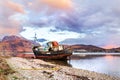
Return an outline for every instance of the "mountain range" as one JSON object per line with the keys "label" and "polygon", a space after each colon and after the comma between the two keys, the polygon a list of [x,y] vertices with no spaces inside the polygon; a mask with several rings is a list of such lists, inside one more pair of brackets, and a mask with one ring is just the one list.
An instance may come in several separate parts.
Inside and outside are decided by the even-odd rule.
{"label": "mountain range", "polygon": [[14,36],[5,36],[2,40],[1,42],[0,40],[0,51],[3,52],[3,51],[6,52],[4,51],[9,52],[32,52],[32,49],[31,51],[33,44],[33,42],[22,37]]}
{"label": "mountain range", "polygon": [[[0,42],[0,52],[32,52],[32,48],[34,44],[34,41],[28,40],[22,37],[14,36],[15,35],[11,36],[5,36]],[[89,52],[120,52],[120,47],[118,48],[106,49],[92,45],[77,44],[73,45],[62,45],[65,47],[70,47],[75,51],[83,50]]]}
{"label": "mountain range", "polygon": [[88,52],[105,52],[106,50],[100,47],[99,47],[92,45],[87,45],[81,44],[77,44],[75,45],[71,45],[71,48],[75,51]]}

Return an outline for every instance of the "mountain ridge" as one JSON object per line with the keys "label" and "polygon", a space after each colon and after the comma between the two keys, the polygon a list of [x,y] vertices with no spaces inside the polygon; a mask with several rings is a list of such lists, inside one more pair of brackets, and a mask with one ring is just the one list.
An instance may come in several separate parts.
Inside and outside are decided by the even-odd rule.
{"label": "mountain ridge", "polygon": [[5,36],[2,40],[1,42],[0,40],[0,51],[3,52],[17,52],[15,53],[20,52],[32,52],[32,48],[33,44],[30,40],[25,39],[25,38],[12,35],[13,36]]}
{"label": "mountain ridge", "polygon": [[[0,51],[3,52],[3,51],[6,52],[4,51],[8,52],[6,51],[11,52],[17,52],[15,53],[20,52],[32,52],[32,48],[34,44],[34,41],[28,40],[22,37],[17,36],[13,35],[11,36],[5,36],[2,40],[1,42],[0,40]],[[64,47],[69,47],[73,49],[74,50],[84,50],[88,52],[120,52],[120,47],[116,48],[109,49],[105,49],[97,46],[91,45],[78,44],[70,45],[65,45],[64,43]]]}

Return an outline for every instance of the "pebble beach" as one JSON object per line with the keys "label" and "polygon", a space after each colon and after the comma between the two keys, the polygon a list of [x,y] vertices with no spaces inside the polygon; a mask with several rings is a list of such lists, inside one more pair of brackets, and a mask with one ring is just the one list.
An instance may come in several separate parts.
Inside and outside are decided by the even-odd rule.
{"label": "pebble beach", "polygon": [[52,64],[39,59],[29,59],[17,57],[10,57],[12,58],[7,58],[6,60],[8,64],[15,72],[16,73],[11,74],[10,73],[7,77],[8,80],[120,80],[120,78],[111,76],[104,74],[94,72],[86,70],[78,69],[70,67],[57,65],[58,64]]}

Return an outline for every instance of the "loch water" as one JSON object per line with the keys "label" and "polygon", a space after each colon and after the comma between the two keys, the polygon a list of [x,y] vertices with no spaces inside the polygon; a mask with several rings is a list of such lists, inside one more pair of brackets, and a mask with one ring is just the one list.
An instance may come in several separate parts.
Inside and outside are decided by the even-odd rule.
{"label": "loch water", "polygon": [[[73,65],[71,66],[75,68],[87,70],[96,72],[103,73],[113,76],[120,77],[120,56],[106,55],[104,56],[99,56],[95,57],[95,56],[90,58],[90,56],[88,59],[88,57],[76,59],[71,59],[69,62],[69,64]],[[82,53],[78,53],[76,54],[80,54]],[[116,54],[116,53],[112,53],[112,54]],[[120,54],[120,53],[117,53],[118,54]]]}
{"label": "loch water", "polygon": [[[120,56],[116,56],[110,55],[99,56],[99,54],[99,53],[95,53],[93,54],[98,54],[98,56],[79,58],[75,59],[76,58],[66,61],[68,62],[64,61],[51,61],[52,63],[62,65],[71,67],[81,69],[92,71],[105,74],[113,76],[120,77]],[[79,54],[83,54],[81,53],[76,53]],[[88,54],[92,54],[94,53],[90,53]],[[104,54],[105,53],[101,53],[100,54]],[[73,55],[76,54],[75,52]],[[89,53],[84,53],[87,54]],[[120,53],[116,53],[119,54],[120,54]],[[112,54],[114,54],[113,52]]]}

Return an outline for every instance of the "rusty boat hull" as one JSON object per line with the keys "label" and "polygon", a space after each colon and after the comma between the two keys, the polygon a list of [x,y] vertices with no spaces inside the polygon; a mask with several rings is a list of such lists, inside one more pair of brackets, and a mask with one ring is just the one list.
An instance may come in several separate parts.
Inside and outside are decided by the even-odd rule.
{"label": "rusty boat hull", "polygon": [[35,56],[35,58],[40,59],[52,59],[59,60],[63,60],[70,59],[68,58],[72,55],[72,51],[67,49],[66,49],[59,51],[53,51],[47,52],[37,51],[34,49],[33,48],[33,52]]}

